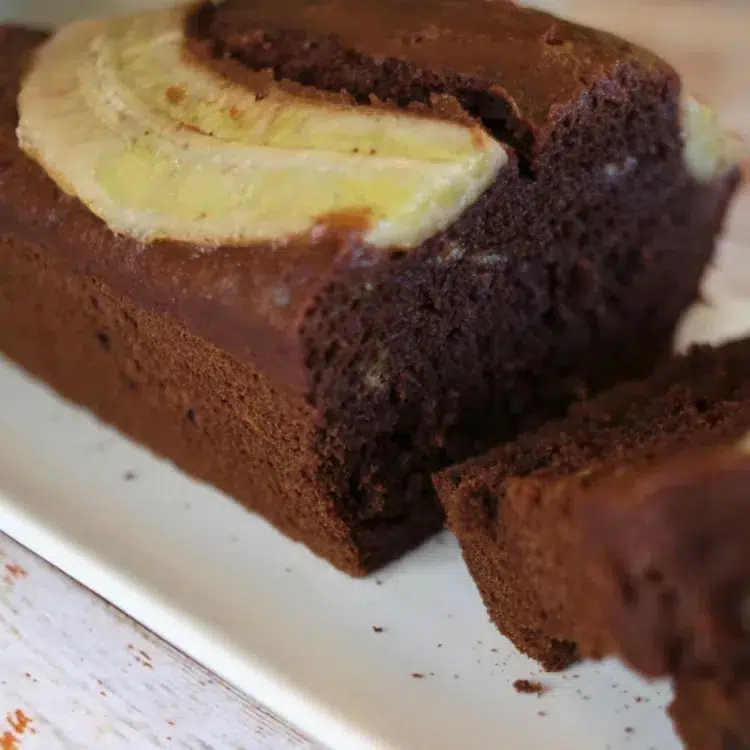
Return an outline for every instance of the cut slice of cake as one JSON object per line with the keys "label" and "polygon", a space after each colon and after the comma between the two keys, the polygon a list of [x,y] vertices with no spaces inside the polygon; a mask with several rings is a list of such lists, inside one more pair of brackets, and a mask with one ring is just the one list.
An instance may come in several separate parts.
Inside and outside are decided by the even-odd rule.
{"label": "cut slice of cake", "polygon": [[696,750],[748,750],[750,746],[750,685],[747,679],[728,684],[710,677],[679,680],[675,686],[675,699],[670,709],[670,713],[680,735],[688,748]]}
{"label": "cut slice of cake", "polygon": [[[674,712],[691,748],[707,750],[695,737],[741,736],[743,743],[711,747],[750,747],[750,718],[741,712],[750,674],[750,455],[747,436],[750,431],[750,339],[715,348],[698,348],[663,365],[645,381],[628,383],[571,410],[567,419],[549,424],[485,456],[437,476],[436,483],[465,558],[494,622],[517,646],[550,669],[561,669],[579,658],[618,655],[646,676],[674,676],[679,693]],[[706,695],[705,712],[696,708],[696,695]]]}
{"label": "cut slice of cake", "polygon": [[504,2],[402,0],[362,3],[339,0],[231,0],[66,27],[51,38],[18,28],[1,30],[0,104],[0,352],[200,479],[206,479],[349,573],[365,573],[400,555],[440,528],[444,520],[429,475],[516,434],[521,425],[561,413],[575,397],[624,377],[645,374],[668,353],[676,321],[695,297],[739,177],[732,145],[705,110],[684,96],[677,75],[665,62],[619,39]]}

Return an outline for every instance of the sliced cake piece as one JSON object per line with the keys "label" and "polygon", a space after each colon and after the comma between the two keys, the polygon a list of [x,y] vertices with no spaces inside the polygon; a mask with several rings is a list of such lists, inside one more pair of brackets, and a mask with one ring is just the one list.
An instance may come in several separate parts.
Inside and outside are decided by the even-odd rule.
{"label": "sliced cake piece", "polygon": [[430,481],[431,473],[516,434],[520,425],[562,412],[575,397],[624,376],[645,374],[668,352],[676,320],[693,300],[739,177],[733,143],[722,135],[709,112],[683,96],[677,75],[665,62],[621,40],[507,2],[399,0],[365,3],[331,0],[213,1],[124,19],[73,24],[46,41],[37,33],[4,28],[0,82],[0,351],[192,474],[211,482],[347,572],[364,573],[398,556],[441,527],[444,518]]}
{"label": "sliced cake piece", "polygon": [[727,683],[709,677],[678,680],[675,686],[675,699],[670,709],[670,713],[687,748],[698,750],[748,750],[750,746],[750,682],[745,678]]}
{"label": "sliced cake piece", "polygon": [[[717,737],[725,727],[750,741],[750,720],[741,713],[742,701],[734,702],[735,690],[747,691],[750,674],[750,512],[750,339],[714,348],[699,348],[660,367],[648,380],[623,384],[586,404],[573,407],[567,419],[549,424],[483,457],[437,476],[436,484],[468,564],[494,622],[521,649],[550,669],[561,669],[579,658],[617,655],[649,677],[673,676],[680,695],[674,709],[687,738],[694,737],[698,727]],[[706,694],[706,711],[699,715],[694,695]],[[702,750],[707,747],[692,739],[690,746]]]}

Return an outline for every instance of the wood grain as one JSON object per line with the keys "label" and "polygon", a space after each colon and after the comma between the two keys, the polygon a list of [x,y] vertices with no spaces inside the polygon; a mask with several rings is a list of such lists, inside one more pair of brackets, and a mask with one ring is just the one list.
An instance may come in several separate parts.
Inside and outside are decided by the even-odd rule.
{"label": "wood grain", "polygon": [[321,750],[319,746],[279,721],[257,704],[239,695],[225,684],[4,535],[0,534],[0,749],[5,750],[166,750]]}

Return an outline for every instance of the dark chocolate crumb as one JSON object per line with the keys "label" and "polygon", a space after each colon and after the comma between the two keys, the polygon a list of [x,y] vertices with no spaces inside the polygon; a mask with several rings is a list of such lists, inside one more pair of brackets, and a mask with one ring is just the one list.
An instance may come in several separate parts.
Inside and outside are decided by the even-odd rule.
{"label": "dark chocolate crumb", "polygon": [[547,712],[545,711],[538,711],[537,714],[538,716],[543,717],[547,716]]}
{"label": "dark chocolate crumb", "polygon": [[421,673],[412,673],[411,677],[415,679],[424,679],[425,675]]}
{"label": "dark chocolate crumb", "polygon": [[542,683],[523,679],[518,679],[513,684],[514,689],[519,693],[526,694],[534,694],[540,696],[546,692],[546,688]]}
{"label": "dark chocolate crumb", "polygon": [[379,634],[384,632],[384,628],[379,626],[373,626],[373,630],[374,632]]}
{"label": "dark chocolate crumb", "polygon": [[632,727],[625,727],[625,731],[627,734],[631,734],[634,733],[634,728]]}

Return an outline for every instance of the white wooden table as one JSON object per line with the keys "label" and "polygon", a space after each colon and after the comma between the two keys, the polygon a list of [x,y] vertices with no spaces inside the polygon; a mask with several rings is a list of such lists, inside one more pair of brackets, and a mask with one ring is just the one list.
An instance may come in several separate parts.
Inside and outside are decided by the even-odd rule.
{"label": "white wooden table", "polygon": [[225,684],[4,535],[0,533],[0,750],[238,750],[314,750],[319,747]]}
{"label": "white wooden table", "polygon": [[[0,750],[30,750],[183,748],[187,750],[310,750],[320,747],[277,720],[257,704],[233,692],[227,686],[0,533]],[[750,67],[750,3],[714,0],[650,3],[640,0],[618,3],[595,0],[544,0],[549,8],[565,5],[660,51],[682,71],[689,87],[707,101],[714,103],[731,126],[750,135],[750,92],[745,71]],[[733,217],[733,233],[750,241],[750,202],[747,191]],[[750,295],[750,262],[737,256],[731,277]]]}

